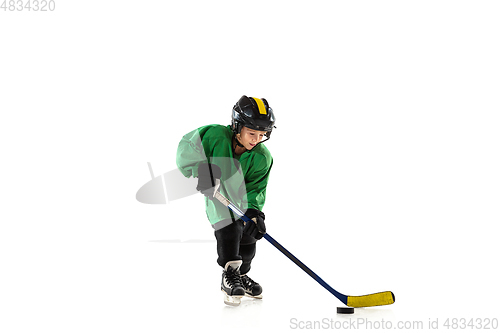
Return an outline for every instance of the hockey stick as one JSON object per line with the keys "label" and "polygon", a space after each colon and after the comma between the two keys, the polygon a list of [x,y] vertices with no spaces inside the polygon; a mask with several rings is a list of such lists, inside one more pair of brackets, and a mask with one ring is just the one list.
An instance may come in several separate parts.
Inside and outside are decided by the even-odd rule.
{"label": "hockey stick", "polygon": [[[374,306],[389,305],[395,303],[395,297],[393,293],[389,291],[382,292],[360,296],[351,296],[345,295],[335,290],[297,258],[287,250],[267,233],[263,235],[263,237],[314,279],[343,303],[348,306],[356,308],[361,307],[369,307]],[[214,194],[215,198],[246,222],[253,222],[237,207],[226,198],[217,190]]]}

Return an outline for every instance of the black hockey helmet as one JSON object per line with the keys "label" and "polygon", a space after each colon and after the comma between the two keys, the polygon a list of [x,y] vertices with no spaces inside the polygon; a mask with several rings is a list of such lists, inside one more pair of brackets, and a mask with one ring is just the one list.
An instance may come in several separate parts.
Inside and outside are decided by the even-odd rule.
{"label": "black hockey helmet", "polygon": [[237,134],[241,132],[242,127],[246,127],[254,130],[265,131],[267,139],[261,142],[267,141],[270,137],[273,127],[274,129],[275,119],[274,114],[272,109],[264,98],[261,99],[252,97],[248,97],[244,95],[238,101],[233,108],[232,115],[232,121],[231,126],[234,133]]}

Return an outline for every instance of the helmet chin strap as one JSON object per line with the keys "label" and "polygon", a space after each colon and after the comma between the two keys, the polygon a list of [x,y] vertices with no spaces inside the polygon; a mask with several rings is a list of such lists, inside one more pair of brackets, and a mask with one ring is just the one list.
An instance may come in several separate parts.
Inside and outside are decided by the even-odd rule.
{"label": "helmet chin strap", "polygon": [[235,137],[236,145],[240,147],[245,148],[244,145],[243,145],[240,143],[238,138],[236,134]]}
{"label": "helmet chin strap", "polygon": [[236,144],[236,145],[231,144],[232,148],[233,155],[236,154],[235,149],[236,151],[236,146],[241,147],[247,149],[238,141],[238,137],[237,139],[236,134],[234,134],[233,137]]}

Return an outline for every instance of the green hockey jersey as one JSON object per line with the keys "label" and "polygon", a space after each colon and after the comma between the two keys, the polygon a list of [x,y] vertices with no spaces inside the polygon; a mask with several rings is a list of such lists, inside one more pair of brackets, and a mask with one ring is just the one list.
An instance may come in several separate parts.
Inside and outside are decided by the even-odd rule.
{"label": "green hockey jersey", "polygon": [[[199,128],[183,136],[178,146],[176,162],[179,169],[185,177],[198,177],[198,164],[205,162],[214,163],[220,167],[222,172],[220,192],[243,211],[249,208],[257,209],[262,211],[266,197],[266,189],[273,160],[269,150],[261,143],[250,151],[247,151],[240,155],[233,155],[232,143],[233,133],[230,126],[214,125],[207,125]],[[207,217],[213,226],[220,221],[231,218],[229,209],[216,200],[205,199]]]}

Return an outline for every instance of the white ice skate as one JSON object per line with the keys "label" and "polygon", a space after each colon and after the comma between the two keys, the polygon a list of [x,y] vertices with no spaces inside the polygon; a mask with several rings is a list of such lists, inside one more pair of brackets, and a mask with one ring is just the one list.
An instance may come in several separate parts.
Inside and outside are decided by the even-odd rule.
{"label": "white ice skate", "polygon": [[241,298],[245,295],[245,291],[242,285],[239,269],[242,263],[242,260],[237,260],[235,261],[231,261],[226,263],[222,276],[221,289],[224,296],[224,304],[232,306],[238,306],[241,302]]}
{"label": "white ice skate", "polygon": [[250,277],[245,274],[243,274],[242,276],[241,274],[242,286],[244,287],[245,291],[245,296],[258,299],[262,299],[262,288],[259,283],[253,281]]}

